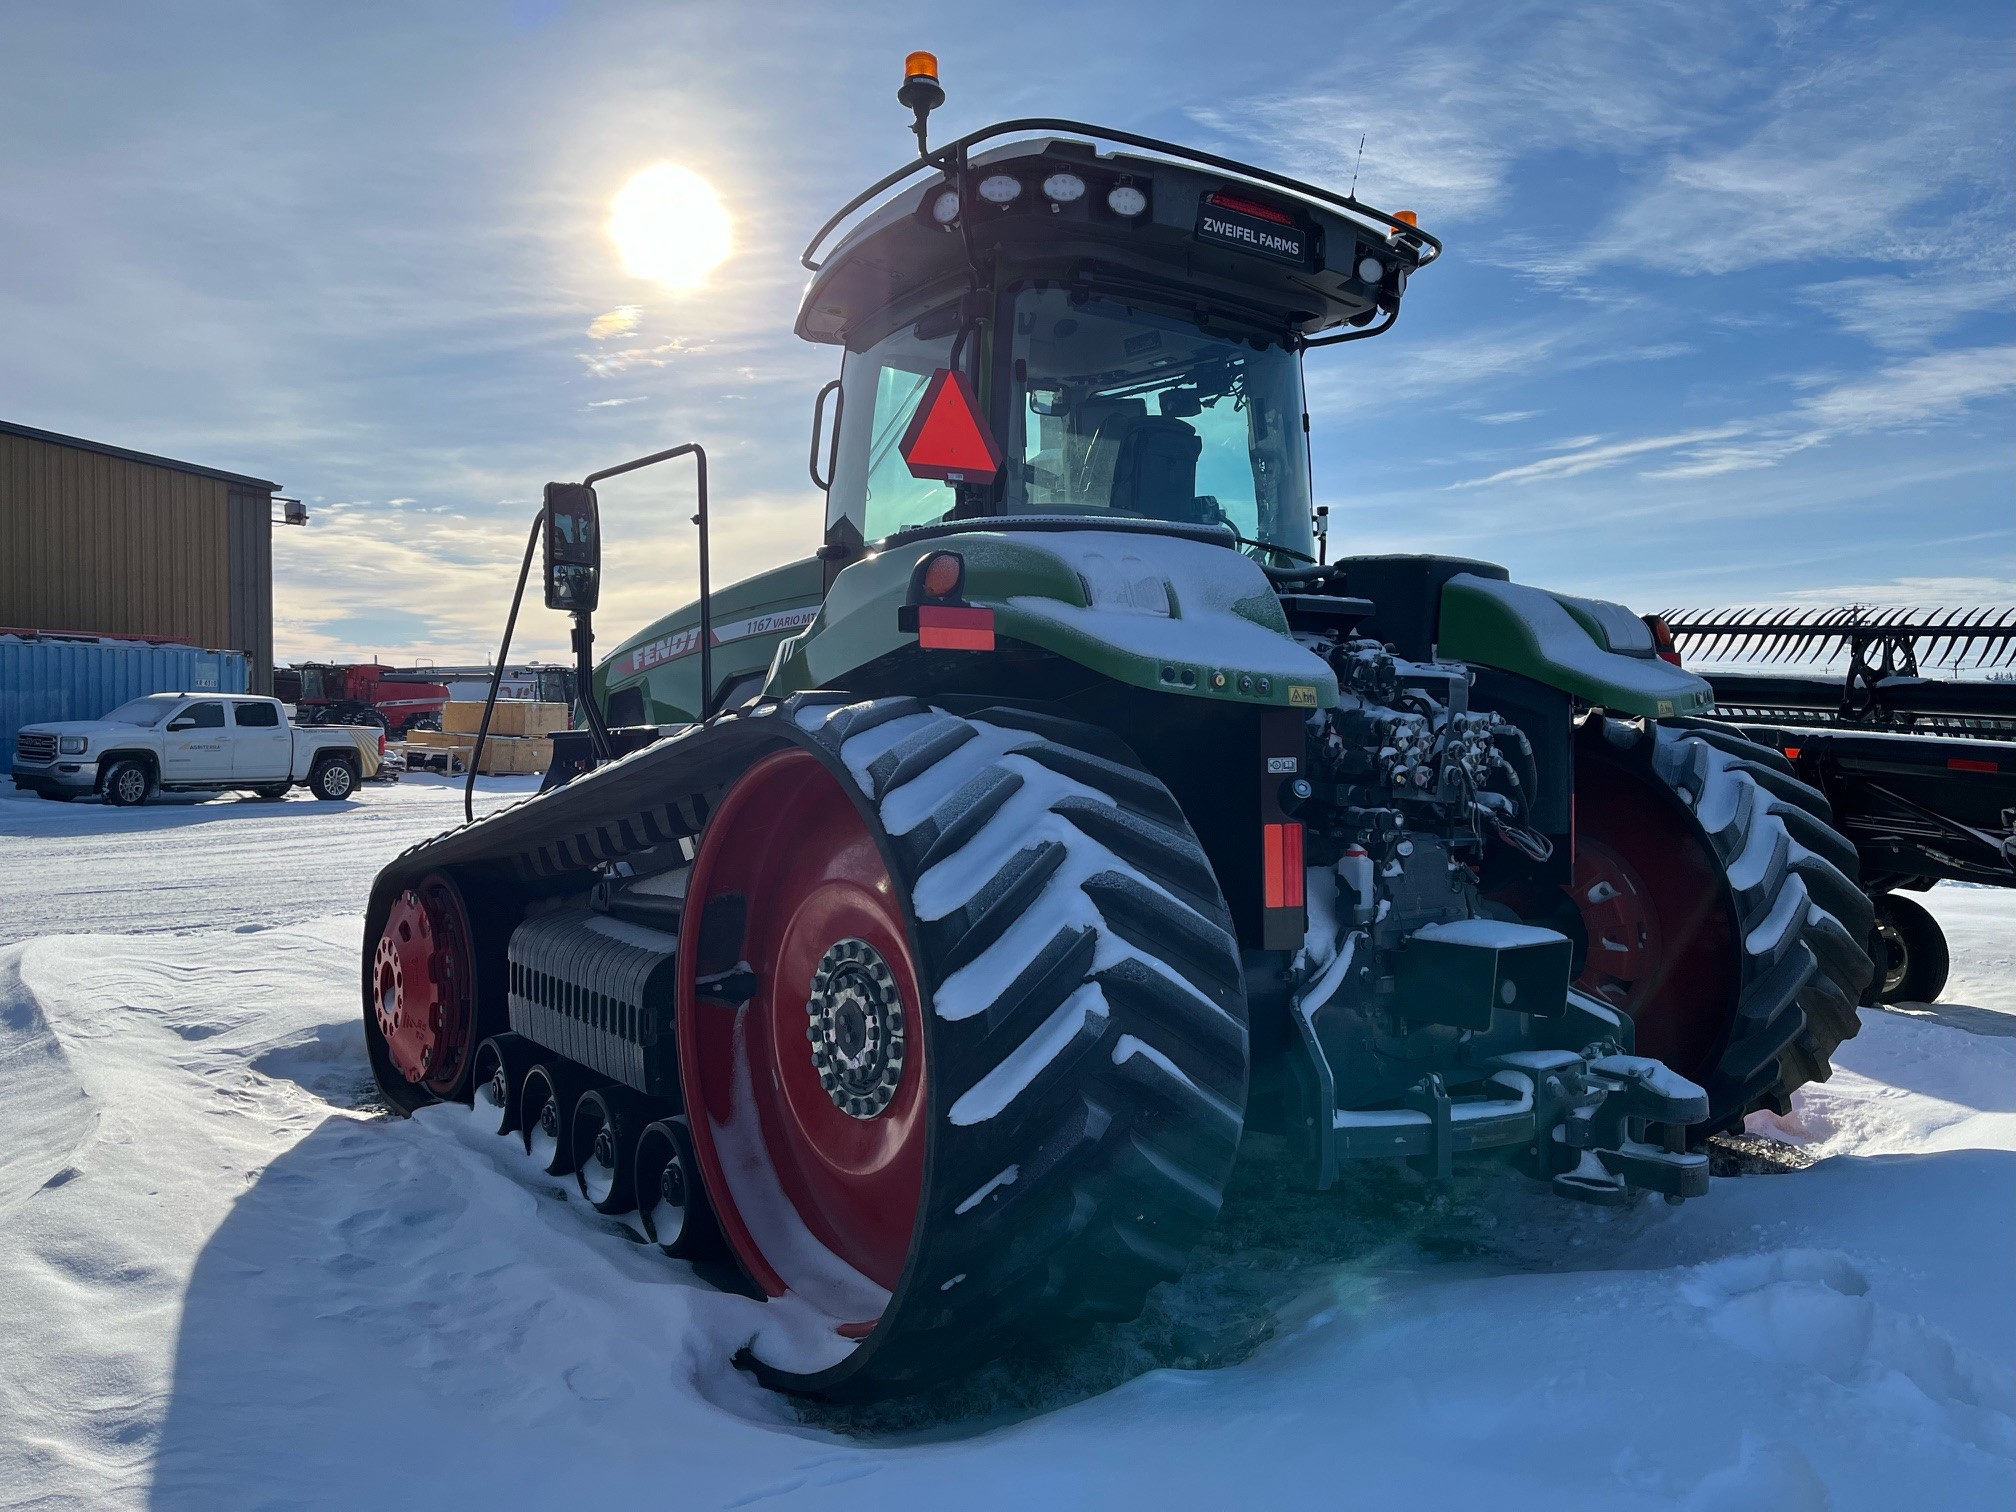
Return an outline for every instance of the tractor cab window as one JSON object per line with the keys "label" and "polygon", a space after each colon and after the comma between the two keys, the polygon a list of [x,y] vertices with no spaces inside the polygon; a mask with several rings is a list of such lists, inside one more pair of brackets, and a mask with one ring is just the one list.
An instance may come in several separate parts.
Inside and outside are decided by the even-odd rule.
{"label": "tractor cab window", "polygon": [[906,325],[861,351],[848,350],[843,361],[841,429],[833,485],[829,493],[829,526],[841,515],[851,516],[870,541],[941,519],[954,504],[953,491],[941,482],[913,477],[899,449],[902,439],[933,372],[949,364],[957,321],[949,310]]}
{"label": "tractor cab window", "polygon": [[1013,294],[1007,352],[1010,392],[1005,512],[1110,513],[1190,524],[1226,526],[1245,539],[1308,557],[1311,551],[1310,498],[1299,361],[1280,343],[1207,333],[1188,320],[1051,285],[1032,284]]}

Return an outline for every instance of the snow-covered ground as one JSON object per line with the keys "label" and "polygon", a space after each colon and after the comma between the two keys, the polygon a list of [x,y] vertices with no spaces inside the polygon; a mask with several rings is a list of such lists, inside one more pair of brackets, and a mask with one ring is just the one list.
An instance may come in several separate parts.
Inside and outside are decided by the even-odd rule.
{"label": "snow-covered ground", "polygon": [[731,1367],[760,1310],[600,1221],[450,1109],[402,1122],[375,1112],[355,1014],[361,901],[379,863],[459,815],[459,789],[413,779],[346,804],[219,802],[124,811],[33,803],[0,784],[0,942],[0,1033],[0,1507],[569,1506],[1116,1507],[1869,1508],[2009,1508],[2016,1480],[2016,894],[1942,887],[1926,898],[1952,936],[1955,972],[1944,1001],[1920,1011],[1868,1012],[1834,1079],[1764,1131],[1820,1159],[1805,1169],[1719,1180],[1705,1201],[1614,1214],[1564,1205],[1504,1172],[1471,1172],[1444,1189],[1380,1168],[1323,1197],[1277,1194],[1264,1146],[1246,1163],[1221,1227],[1185,1282],[1158,1295],[1143,1321],[999,1367],[926,1400],[867,1412],[804,1415]]}

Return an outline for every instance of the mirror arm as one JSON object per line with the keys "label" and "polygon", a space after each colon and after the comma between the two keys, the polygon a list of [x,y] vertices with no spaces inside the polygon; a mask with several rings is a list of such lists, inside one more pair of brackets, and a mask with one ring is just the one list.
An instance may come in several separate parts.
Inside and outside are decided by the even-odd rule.
{"label": "mirror arm", "polygon": [[535,515],[529,534],[498,657],[486,695],[484,709],[470,759],[465,785],[465,822],[474,822],[473,795],[478,768],[497,699],[533,555],[538,545],[545,520],[545,511],[543,507]]}

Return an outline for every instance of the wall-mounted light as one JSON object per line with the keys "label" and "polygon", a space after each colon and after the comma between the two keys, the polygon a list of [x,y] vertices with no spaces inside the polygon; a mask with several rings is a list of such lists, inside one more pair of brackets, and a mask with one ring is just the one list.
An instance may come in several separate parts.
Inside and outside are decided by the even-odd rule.
{"label": "wall-mounted light", "polygon": [[306,526],[308,519],[308,510],[301,500],[274,495],[273,502],[281,506],[281,514],[273,519],[272,523],[299,526]]}

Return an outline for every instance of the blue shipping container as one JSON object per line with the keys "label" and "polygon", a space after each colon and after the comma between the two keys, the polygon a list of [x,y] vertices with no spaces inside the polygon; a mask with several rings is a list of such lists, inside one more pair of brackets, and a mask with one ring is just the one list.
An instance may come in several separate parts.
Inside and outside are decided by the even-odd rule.
{"label": "blue shipping container", "polygon": [[97,718],[131,698],[157,692],[209,692],[242,693],[248,690],[247,658],[242,652],[201,649],[185,645],[157,645],[135,641],[39,638],[33,640],[0,634],[0,764],[11,759],[15,732],[25,724]]}

